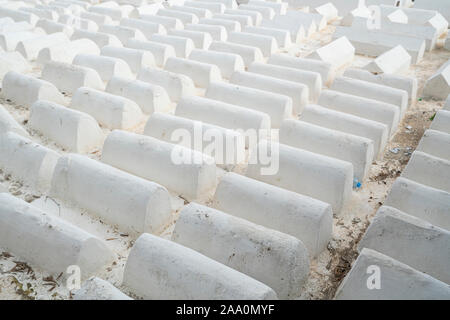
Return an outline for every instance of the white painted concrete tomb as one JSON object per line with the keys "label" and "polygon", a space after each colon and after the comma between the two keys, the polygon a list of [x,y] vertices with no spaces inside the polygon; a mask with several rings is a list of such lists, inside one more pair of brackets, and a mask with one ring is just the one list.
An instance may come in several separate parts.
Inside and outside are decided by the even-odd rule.
{"label": "white painted concrete tomb", "polygon": [[321,106],[341,112],[351,114],[363,118],[385,124],[388,127],[389,135],[395,134],[400,118],[400,110],[396,105],[362,97],[333,90],[324,90],[320,96],[318,103]]}
{"label": "white painted concrete tomb", "polygon": [[3,248],[33,264],[38,266],[53,275],[65,274],[68,266],[77,264],[80,268],[82,278],[87,278],[104,266],[112,261],[114,257],[112,252],[106,245],[104,241],[73,225],[57,217],[48,215],[32,205],[20,199],[6,193],[0,193],[0,243]]}
{"label": "white painted concrete tomb", "polygon": [[63,96],[53,84],[47,81],[41,80],[31,76],[18,73],[14,71],[9,71],[4,77],[2,81],[2,95],[5,99],[9,99],[16,104],[29,108],[36,100],[49,100],[58,103],[64,104]]}
{"label": "white painted concrete tomb", "polygon": [[445,132],[431,129],[427,129],[424,133],[415,150],[421,151],[434,156],[448,160],[450,160],[450,133]]}
{"label": "white painted concrete tomb", "polygon": [[331,204],[335,213],[338,214],[351,195],[353,182],[353,167],[351,163],[344,161],[288,146],[283,144],[273,143],[263,140],[258,145],[258,150],[268,150],[268,152],[277,152],[279,156],[279,170],[274,174],[270,175],[264,174],[263,168],[269,167],[258,161],[254,164],[249,164],[246,174],[249,177],[287,189],[301,194],[306,195]]}
{"label": "white painted concrete tomb", "polygon": [[61,92],[74,93],[79,87],[88,87],[99,90],[104,90],[104,85],[97,71],[91,68],[75,65],[68,63],[48,61],[43,67],[41,77],[42,79],[51,83],[57,87]]}
{"label": "white painted concrete tomb", "polygon": [[[130,232],[139,234],[145,232],[160,232],[171,222],[171,210],[170,197],[168,191],[160,185],[143,179],[82,155],[70,154],[60,158],[56,167],[52,183],[51,195],[70,203],[74,204],[84,209],[126,232]],[[127,188],[123,188],[126,184]]]}
{"label": "white painted concrete tomb", "polygon": [[114,57],[102,56],[87,54],[79,54],[73,59],[73,64],[91,68],[97,71],[103,81],[109,81],[113,76],[117,76],[132,79],[133,77],[131,70],[128,64],[122,59]]}
{"label": "white painted concrete tomb", "polygon": [[308,58],[320,60],[321,61],[330,63],[335,69],[339,69],[348,65],[353,61],[355,53],[355,49],[353,46],[345,36],[343,36],[316,50],[308,56]]}
{"label": "white painted concrete tomb", "polygon": [[148,114],[159,111],[165,111],[169,109],[170,101],[168,94],[163,87],[138,80],[133,80],[117,77],[113,77],[107,84],[105,91],[112,94],[124,97],[137,103],[143,113]]}
{"label": "white painted concrete tomb", "polygon": [[423,91],[423,95],[426,97],[431,97],[442,100],[446,99],[450,92],[450,61],[448,61],[437,70],[436,73],[431,76],[426,82]]}
{"label": "white painted concrete tomb", "polygon": [[363,68],[373,73],[389,73],[394,74],[398,73],[401,74],[406,72],[409,68],[411,64],[411,57],[407,51],[400,45],[399,45],[391,49],[380,55],[367,65]]}
{"label": "white painted concrete tomb", "polygon": [[444,132],[450,134],[450,125],[449,127],[450,121],[450,110],[438,110],[430,126],[430,130],[431,129]]}
{"label": "white painted concrete tomb", "polygon": [[300,113],[309,100],[309,88],[305,84],[277,78],[265,75],[248,72],[244,72],[236,71],[230,79],[230,83],[238,85],[257,89],[289,97],[291,99],[292,107],[292,112],[295,116]]}
{"label": "white painted concrete tomb", "polygon": [[124,60],[128,65],[133,73],[137,73],[143,68],[152,68],[156,67],[155,58],[152,53],[144,50],[138,49],[119,47],[108,46],[104,46],[101,50],[101,55],[106,56],[117,58]]}
{"label": "white painted concrete tomb", "polygon": [[128,129],[136,126],[141,121],[142,113],[140,107],[133,101],[126,98],[86,87],[80,87],[73,95],[70,105],[70,107],[79,111],[87,113],[94,117],[101,125],[111,129]]}
{"label": "white painted concrete tomb", "polygon": [[283,80],[301,83],[308,86],[309,92],[309,101],[317,101],[318,98],[322,89],[322,79],[320,73],[311,71],[303,70],[275,65],[255,62],[248,67],[249,72],[268,76],[276,78]]}
{"label": "white painted concrete tomb", "polygon": [[331,86],[330,89],[367,98],[376,100],[395,105],[398,107],[402,115],[405,113],[408,106],[408,93],[404,90],[394,88],[384,85],[378,84],[371,82],[345,77],[337,77]]}
{"label": "white painted concrete tomb", "polygon": [[143,234],[136,241],[130,253],[125,267],[123,285],[131,290],[137,295],[147,299],[187,299],[191,300],[204,299],[218,300],[223,299],[277,299],[275,292],[266,285],[197,252],[174,242],[148,234]]}
{"label": "white painted concrete tomb", "polygon": [[393,207],[401,211],[426,221],[438,227],[448,230],[450,230],[450,193],[445,191],[434,188],[424,185],[403,177],[398,177],[394,183],[384,203],[387,206]]}
{"label": "white painted concrete tomb", "polygon": [[172,56],[176,56],[175,48],[171,45],[157,42],[149,41],[142,41],[134,39],[129,39],[126,46],[130,48],[143,50],[150,51],[153,55],[155,62],[158,67],[163,67],[165,64],[168,58]]}
{"label": "white painted concrete tomb", "polygon": [[207,88],[211,82],[220,81],[222,80],[220,69],[216,65],[208,63],[200,62],[192,60],[175,57],[170,57],[166,62],[164,69],[170,72],[176,73],[183,74],[189,77],[193,81],[196,86],[203,88]]}
{"label": "white painted concrete tomb", "polygon": [[450,252],[448,249],[450,245],[450,231],[445,230],[393,208],[386,206],[382,206],[377,212],[375,217],[358,245],[358,249],[367,248],[372,249],[387,255],[408,265],[413,268],[426,273],[446,283],[450,283],[450,271],[446,264],[450,258]]}
{"label": "white painted concrete tomb", "polygon": [[83,53],[96,55],[100,54],[100,50],[96,43],[89,39],[83,39],[74,40],[68,43],[59,44],[45,48],[40,50],[37,58],[37,62],[43,64],[50,61],[55,61],[68,63],[72,63],[72,62],[76,55]]}
{"label": "white painted concrete tomb", "polygon": [[194,96],[190,96],[182,99],[177,105],[175,115],[188,118],[194,120],[203,121],[215,125],[234,130],[246,130],[250,129],[257,130],[269,130],[271,126],[271,121],[269,115],[263,112],[223,102],[211,99]]}
{"label": "white painted concrete tomb", "polygon": [[270,116],[272,127],[279,128],[283,120],[292,117],[292,99],[287,96],[258,89],[248,87],[241,85],[222,83],[224,82],[213,82],[208,87],[204,97],[240,106],[265,113]]}
{"label": "white painted concrete tomb", "polygon": [[46,192],[49,188],[55,166],[59,156],[55,151],[49,149],[13,132],[10,132],[0,135],[0,166],[5,172],[9,173],[15,178],[36,189],[41,192]]}
{"label": "white painted concrete tomb", "polygon": [[346,113],[337,111],[317,105],[306,105],[303,111],[299,118],[300,120],[314,124],[331,129],[341,131],[350,134],[364,137],[374,141],[374,157],[380,157],[384,149],[389,138],[389,129],[385,124]]}
{"label": "white painted concrete tomb", "polygon": [[329,63],[318,61],[312,59],[298,58],[280,54],[275,54],[268,59],[267,63],[292,68],[303,70],[311,71],[320,73],[323,81],[325,85],[329,85],[334,77],[332,70],[332,65]]}
{"label": "white painted concrete tomb", "polygon": [[131,133],[124,131],[114,131],[108,135],[104,145],[101,160],[105,163],[149,180],[154,181],[163,185],[169,189],[189,199],[195,199],[213,188],[216,182],[216,168],[214,163],[214,159],[205,155],[200,152],[181,146],[169,143],[147,136]]}
{"label": "white painted concrete tomb", "polygon": [[404,177],[429,186],[435,188],[450,192],[450,160],[446,160],[420,151],[414,151],[407,165],[402,173],[402,177]]}
{"label": "white painted concrete tomb", "polygon": [[228,42],[213,41],[209,49],[209,50],[221,52],[237,54],[241,56],[243,60],[246,67],[248,67],[251,63],[256,62],[263,62],[263,55],[260,49],[249,45],[245,45]]}
{"label": "white painted concrete tomb", "polygon": [[292,296],[296,296],[301,292],[301,288],[309,274],[309,259],[307,250],[301,241],[296,238],[286,234],[260,226],[243,219],[232,216],[218,210],[201,205],[194,202],[183,208],[177,221],[171,240],[194,250],[266,284],[275,291],[280,299],[286,299]]}
{"label": "white painted concrete tomb", "polygon": [[[409,300],[425,300],[449,299],[450,295],[450,289],[448,285],[434,278],[388,256],[371,249],[364,248],[360,253],[352,268],[343,281],[336,294],[335,299],[342,300],[355,299],[368,300],[385,299],[400,300],[404,299]],[[367,269],[373,265],[379,266],[384,279],[380,290],[369,290],[367,286]]]}
{"label": "white painted concrete tomb", "polygon": [[227,30],[224,26],[220,25],[216,25],[199,23],[200,24],[189,24],[185,26],[185,30],[203,32],[209,33],[214,41],[226,41],[228,34],[227,35]]}
{"label": "white painted concrete tomb", "polygon": [[[144,129],[144,134],[170,143],[182,145],[185,147],[199,151],[215,159],[217,165],[226,168],[232,168],[236,165],[244,163],[245,159],[245,139],[244,135],[236,131],[196,120],[186,118],[164,113],[156,112],[151,115],[148,120]],[[190,134],[194,139],[178,139],[177,132],[184,130]],[[223,143],[218,149],[209,147],[213,139],[222,139]],[[198,137],[202,140],[202,145],[199,147],[195,141],[192,141]]]}
{"label": "white painted concrete tomb", "polygon": [[368,71],[361,69],[352,68],[348,68],[344,73],[344,77],[348,77],[378,84],[406,91],[408,94],[409,101],[409,105],[414,105],[415,101],[417,97],[418,86],[418,82],[417,78],[413,77],[400,75],[383,73],[381,74],[373,74]]}
{"label": "white painted concrete tomb", "polygon": [[207,50],[211,44],[213,40],[213,39],[210,33],[201,31],[187,30],[180,30],[170,29],[168,32],[169,35],[183,37],[191,39],[197,49],[202,49]]}
{"label": "white painted concrete tomb", "polygon": [[0,105],[0,134],[2,134],[8,132],[13,132],[22,136],[27,137],[29,136],[28,132],[24,129],[2,105]]}
{"label": "white painted concrete tomb", "polygon": [[194,83],[191,78],[185,75],[164,70],[150,69],[142,69],[140,73],[137,75],[137,79],[141,81],[147,82],[151,84],[160,86],[165,89],[171,100],[172,101],[176,102],[183,98],[188,96],[195,95],[195,87]]}
{"label": "white painted concrete tomb", "polygon": [[292,119],[286,119],[282,124],[280,131],[280,142],[287,145],[327,156],[332,157],[352,163],[355,178],[362,183],[367,175],[374,156],[374,150],[373,141],[369,139],[322,127],[309,123]]}
{"label": "white painted concrete tomb", "polygon": [[223,78],[229,79],[235,71],[244,71],[245,69],[244,62],[241,56],[237,54],[222,52],[211,51],[195,49],[189,54],[189,59],[205,63],[217,65]]}
{"label": "white painted concrete tomb", "polygon": [[62,106],[52,102],[43,100],[38,100],[32,105],[30,115],[29,123],[31,128],[38,131],[42,134],[54,141],[69,151],[79,153],[87,153],[101,146],[104,139],[104,135],[96,120],[88,114]]}
{"label": "white painted concrete tomb", "polygon": [[104,46],[108,45],[119,46],[123,46],[123,45],[119,39],[114,35],[105,33],[89,31],[86,30],[76,29],[72,35],[71,38],[72,42],[74,40],[86,38],[91,40],[97,44],[100,49]]}
{"label": "white painted concrete tomb", "polygon": [[332,212],[331,205],[313,198],[231,172],[222,177],[214,195],[213,207],[232,215],[281,232],[289,234],[301,240],[305,245],[311,258],[316,256],[324,250],[332,235]]}
{"label": "white painted concrete tomb", "polygon": [[109,282],[104,280],[97,277],[93,277],[86,280],[83,284],[81,288],[73,293],[74,300],[132,300],[131,298],[123,293]]}

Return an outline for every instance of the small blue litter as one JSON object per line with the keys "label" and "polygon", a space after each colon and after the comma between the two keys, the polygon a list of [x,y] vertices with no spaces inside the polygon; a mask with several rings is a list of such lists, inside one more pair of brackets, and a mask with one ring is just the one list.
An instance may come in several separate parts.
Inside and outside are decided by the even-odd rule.
{"label": "small blue litter", "polygon": [[357,188],[356,189],[360,188],[362,184],[355,178],[353,181],[353,188]]}

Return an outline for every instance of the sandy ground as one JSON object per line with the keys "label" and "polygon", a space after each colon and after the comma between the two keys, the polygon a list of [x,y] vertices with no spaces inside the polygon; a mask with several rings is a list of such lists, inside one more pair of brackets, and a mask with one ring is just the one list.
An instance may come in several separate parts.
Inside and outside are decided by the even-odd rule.
{"label": "sandy ground", "polygon": [[[397,131],[386,148],[383,159],[373,163],[369,177],[360,189],[354,191],[351,200],[340,214],[334,216],[334,225],[333,238],[325,251],[312,261],[311,272],[300,299],[331,299],[340,283],[350,268],[357,255],[356,246],[376,211],[382,204],[395,178],[399,176],[423,134],[424,130],[430,125],[430,119],[436,111],[442,107],[443,101],[425,101],[419,98],[426,79],[445,62],[450,58],[450,52],[441,49],[426,54],[423,62],[410,68],[410,75],[418,78],[419,82],[418,100],[408,110]],[[122,233],[94,216],[69,204],[64,204],[57,200],[43,196],[0,171],[0,191],[7,191],[53,214],[65,219],[105,240],[117,257],[113,263],[96,275],[120,287],[124,266],[129,252],[137,236]],[[52,277],[0,248],[0,299],[69,299],[73,296],[66,288],[62,277]],[[68,153],[64,149],[28,128],[29,110],[12,104],[1,98],[0,103],[29,131],[33,140],[55,150],[61,154]],[[301,44],[289,49],[288,53],[297,56],[305,56],[317,48],[331,41],[331,36],[334,30],[333,25],[328,27]],[[179,211],[187,202],[173,194],[173,220],[175,221]],[[371,60],[370,58],[357,56],[352,66],[361,66]],[[160,236],[170,238],[173,227],[173,222]],[[102,150],[96,150],[87,156],[98,160]],[[199,202],[208,204],[211,198],[212,192]],[[146,118],[134,131],[141,134]],[[41,69],[36,65],[32,73],[38,77]],[[237,168],[238,172],[245,168]]]}

